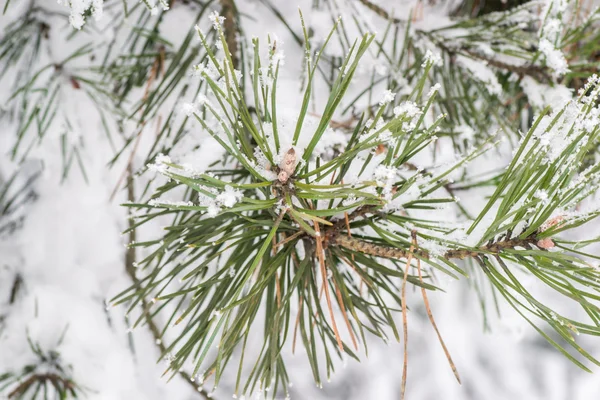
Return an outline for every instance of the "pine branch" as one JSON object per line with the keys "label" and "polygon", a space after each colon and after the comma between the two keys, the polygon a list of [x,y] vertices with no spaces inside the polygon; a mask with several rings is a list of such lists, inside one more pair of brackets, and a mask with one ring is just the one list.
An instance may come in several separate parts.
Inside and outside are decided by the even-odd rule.
{"label": "pine branch", "polygon": [[[329,237],[329,244],[336,245],[357,252],[384,258],[399,259],[404,259],[408,257],[411,252],[408,250],[375,244],[355,237],[350,237],[340,234],[335,234]],[[503,250],[521,248],[529,249],[539,241],[534,235],[524,239],[513,239],[498,241],[484,246],[480,246],[475,250],[459,249],[461,250],[448,250],[440,256],[446,259],[460,259],[480,257],[486,255],[495,255],[500,254]],[[430,252],[420,250],[414,253],[422,259],[430,259]]]}
{"label": "pine branch", "polygon": [[34,374],[30,376],[8,394],[8,399],[15,399],[26,394],[27,391],[35,384],[44,385],[48,382],[52,384],[52,386],[63,393],[65,397],[67,392],[73,392],[76,386],[72,380],[64,378],[57,374],[51,373],[46,373],[42,374]]}
{"label": "pine branch", "polygon": [[[428,115],[443,102],[454,101],[451,92],[438,97],[439,85],[427,90],[431,71],[446,79],[435,55],[419,55],[411,66],[411,93],[395,103],[393,92],[386,91],[378,105],[367,106],[343,144],[330,153],[320,145],[364,55],[375,38],[369,33],[358,39],[334,76],[330,96],[313,125],[309,124],[312,91],[320,56],[338,28],[337,24],[313,58],[306,22],[302,18],[307,79],[298,116],[289,124],[277,110],[277,81],[281,58],[270,41],[268,62],[261,61],[258,38],[253,39],[255,56],[251,71],[251,104],[227,50],[215,52],[200,29],[198,35],[207,54],[207,64],[198,69],[208,92],[184,108],[227,153],[222,161],[201,172],[181,165],[160,154],[149,168],[169,179],[143,202],[125,204],[141,211],[130,231],[160,216],[173,216],[172,223],[159,238],[131,245],[150,249],[138,269],[146,274],[135,285],[114,297],[115,304],[134,301],[130,309],[152,294],[161,305],[158,315],[173,300],[179,305],[167,318],[185,331],[165,349],[174,353],[170,368],[174,373],[191,359],[196,364],[194,374],[203,367],[218,383],[230,358],[239,360],[235,394],[270,388],[274,396],[287,388],[288,378],[281,349],[290,322],[295,319],[294,338],[299,331],[317,384],[321,383],[319,352],[329,359],[344,352],[357,358],[338,327],[332,310],[336,299],[348,330],[365,339],[365,329],[385,339],[388,328],[400,339],[392,313],[405,304],[402,298],[408,283],[433,291],[437,288],[425,280],[418,261],[419,277],[409,274],[410,262],[404,267],[396,260],[415,257],[428,269],[436,269],[451,276],[468,275],[456,259],[476,259],[492,283],[519,312],[534,314],[564,337],[575,331],[598,335],[599,327],[574,320],[560,326],[554,318],[564,321],[514,281],[509,264],[518,265],[539,277],[540,281],[577,302],[595,322],[600,316],[592,291],[600,289],[598,272],[565,251],[545,251],[560,245],[557,233],[580,225],[596,217],[600,211],[556,217],[557,211],[572,210],[598,188],[600,165],[579,172],[576,167],[598,142],[595,101],[600,92],[597,80],[591,80],[581,97],[553,115],[541,114],[515,149],[512,161],[493,182],[496,189],[473,222],[450,218],[440,210],[456,201],[445,194],[452,176],[470,177],[465,165],[498,144],[490,138],[462,154],[456,161],[422,170],[414,168],[414,158],[426,149],[435,154],[436,135],[445,119]],[[245,343],[258,330],[256,316],[264,312],[263,345],[255,360],[248,361]],[[461,112],[478,113],[470,96],[486,90],[478,86],[478,91],[468,92]],[[224,47],[228,44],[219,19],[213,15],[215,31]],[[185,188],[181,202],[163,197]],[[255,366],[249,376],[242,373],[250,361]],[[298,316],[290,305],[294,298],[299,299]],[[411,232],[418,232],[420,243],[411,241]],[[588,355],[570,341],[573,350]],[[548,147],[554,138],[561,146]],[[365,285],[356,285],[355,273]],[[393,260],[381,265],[378,258]],[[456,89],[470,91],[456,82]],[[210,353],[217,343],[217,355]]]}
{"label": "pine branch", "polygon": [[[472,57],[473,58],[483,61],[487,64],[502,70],[512,72],[518,75],[519,77],[530,76],[537,80],[538,82],[549,83],[553,81],[548,68],[531,63],[527,65],[520,65],[510,64],[484,55],[478,52],[472,50],[467,47],[452,48],[447,46],[441,41],[435,40],[436,45],[452,56],[463,53]],[[418,31],[422,34],[431,38],[431,35],[423,31]]]}
{"label": "pine branch", "polygon": [[[28,333],[25,334],[29,347],[36,359],[33,363],[24,366],[17,372],[11,371],[4,373],[0,373],[0,394],[7,392],[6,399],[22,399],[27,398],[36,399],[38,394],[44,393],[44,398],[58,398],[63,399],[78,398],[84,394],[84,388],[80,387],[70,376],[69,373],[73,368],[69,365],[63,367],[59,352],[55,350],[46,351],[42,349],[39,343],[34,343],[30,338]],[[57,346],[60,346],[64,338],[64,331],[58,341]]]}

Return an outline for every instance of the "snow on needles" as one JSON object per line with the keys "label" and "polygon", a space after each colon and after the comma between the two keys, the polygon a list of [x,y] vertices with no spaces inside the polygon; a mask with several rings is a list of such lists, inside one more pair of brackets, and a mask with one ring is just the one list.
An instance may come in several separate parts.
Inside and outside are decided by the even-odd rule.
{"label": "snow on needles", "polygon": [[539,44],[539,48],[546,58],[546,62],[547,66],[553,70],[555,76],[560,76],[565,74],[569,71],[567,62],[562,52],[554,46],[551,42],[546,39],[541,39]]}
{"label": "snow on needles", "polygon": [[[96,21],[100,20],[103,16],[103,6],[104,0],[57,0],[57,3],[70,8],[71,10],[69,17],[69,21],[73,28],[80,30],[86,22],[86,17],[89,15],[93,16]],[[140,0],[147,8],[153,16],[158,14],[159,10],[158,5],[160,5],[163,10],[169,10],[169,5],[167,0]]]}
{"label": "snow on needles", "polygon": [[58,0],[58,4],[66,6],[71,8],[71,12],[69,16],[69,23],[76,29],[81,29],[86,21],[85,14],[88,12],[97,20],[101,19],[103,15],[103,0]]}
{"label": "snow on needles", "polygon": [[[198,204],[188,201],[173,201],[166,199],[151,199],[148,204],[154,207],[164,207],[168,208],[175,207],[190,207],[195,206],[206,207],[207,216],[212,218],[218,215],[223,208],[231,208],[243,199],[243,195],[242,191],[226,184],[221,192],[213,187],[200,186],[201,191],[198,196]],[[148,169],[159,173],[171,179],[178,180],[174,174],[194,176],[200,174],[189,166],[186,168],[174,164],[168,155],[159,154],[156,158],[154,163],[148,165]]]}
{"label": "snow on needles", "polygon": [[207,216],[213,218],[217,216],[221,211],[223,207],[230,208],[242,200],[243,196],[241,190],[235,189],[231,185],[226,185],[223,192],[219,192],[215,189],[210,189],[210,192],[215,196],[213,197],[200,193],[199,196],[199,205],[207,207]]}
{"label": "snow on needles", "polygon": [[563,22],[566,16],[567,4],[567,0],[549,0],[546,5],[545,10],[542,14],[543,22],[539,30],[540,41],[539,42],[539,50],[545,56],[546,64],[553,72],[556,77],[569,73],[568,64],[560,48],[561,36],[564,27]]}

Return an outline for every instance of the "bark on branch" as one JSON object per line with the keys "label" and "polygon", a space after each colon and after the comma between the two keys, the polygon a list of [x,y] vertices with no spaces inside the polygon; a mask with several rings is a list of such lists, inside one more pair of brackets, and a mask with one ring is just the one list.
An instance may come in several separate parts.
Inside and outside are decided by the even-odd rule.
{"label": "bark on branch", "polygon": [[234,68],[239,69],[238,48],[237,36],[238,32],[237,21],[237,9],[234,0],[220,0],[222,8],[221,10],[221,14],[225,19],[223,24],[225,39],[231,55],[232,63]]}
{"label": "bark on branch", "polygon": [[[411,252],[408,250],[375,244],[359,239],[339,234],[329,238],[329,245],[335,245],[366,254],[386,258],[399,259],[408,258]],[[447,259],[463,259],[472,257],[474,258],[488,254],[497,255],[503,250],[521,247],[527,248],[536,243],[537,240],[534,235],[524,239],[512,239],[500,241],[479,247],[477,250],[469,250],[465,249],[449,250],[442,255]],[[424,259],[429,259],[430,256],[428,252],[423,250],[419,250],[412,254]]]}

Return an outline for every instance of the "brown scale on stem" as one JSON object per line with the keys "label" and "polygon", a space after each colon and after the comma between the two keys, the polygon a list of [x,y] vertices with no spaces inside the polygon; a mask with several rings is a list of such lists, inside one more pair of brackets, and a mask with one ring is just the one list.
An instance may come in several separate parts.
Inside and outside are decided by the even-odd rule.
{"label": "brown scale on stem", "polygon": [[[375,244],[352,237],[337,234],[328,236],[328,244],[335,245],[366,254],[386,258],[399,259],[408,258],[410,251],[408,250]],[[518,247],[528,248],[532,245],[538,243],[534,235],[528,238],[504,240],[482,246],[475,250],[468,250],[464,249],[456,250],[449,250],[442,255],[447,259],[463,259],[471,257],[477,257],[483,254],[499,254],[502,250],[511,249]],[[413,253],[420,258],[425,259],[429,259],[429,252],[420,250]]]}

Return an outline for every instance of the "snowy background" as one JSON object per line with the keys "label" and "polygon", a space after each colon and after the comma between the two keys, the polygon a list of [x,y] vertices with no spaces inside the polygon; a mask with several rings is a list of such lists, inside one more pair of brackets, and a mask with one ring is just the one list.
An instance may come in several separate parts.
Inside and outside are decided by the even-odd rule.
{"label": "snowy background", "polygon": [[[150,333],[143,326],[128,332],[129,322],[122,307],[106,307],[106,301],[132,284],[124,269],[126,237],[121,234],[127,227],[127,211],[119,204],[127,200],[126,190],[120,190],[110,199],[126,168],[128,155],[107,166],[116,151],[108,139],[100,116],[88,98],[64,76],[55,121],[42,140],[32,139],[30,151],[24,159],[9,157],[19,129],[7,105],[15,76],[8,74],[0,82],[0,183],[5,182],[18,170],[15,187],[27,186],[18,201],[22,205],[0,219],[0,372],[19,369],[35,360],[26,336],[43,348],[60,352],[63,365],[71,365],[73,379],[86,389],[86,398],[114,400],[144,399],[188,399],[201,398],[180,376],[168,382],[161,377],[166,364],[156,362],[160,353]],[[422,307],[414,306],[411,311],[407,398],[416,400],[457,399],[523,399],[534,400],[595,399],[600,395],[600,368],[592,367],[594,374],[586,373],[564,358],[508,307],[501,307],[501,319],[494,310],[483,315],[480,299],[466,279],[442,283],[446,293],[434,292],[430,296],[437,323],[462,377],[463,385],[457,385]],[[292,399],[399,399],[402,364],[402,345],[392,341],[387,345],[374,338],[369,344],[369,356],[359,362],[340,363],[332,380],[321,389],[316,388],[303,353],[288,357]],[[261,1],[237,0],[246,38],[275,34],[284,42],[286,67],[279,85],[283,107],[295,112],[301,100],[298,77],[303,53],[286,28]],[[111,26],[111,8],[105,4],[104,15],[73,38],[66,7],[49,0],[35,2],[57,14],[49,15],[50,39],[43,42],[35,70],[66,57],[86,41],[110,41],[114,35],[124,35]],[[207,136],[192,128],[186,141],[201,143],[193,152],[183,143],[172,157],[201,169],[220,157],[219,149]],[[176,46],[194,25],[194,17],[178,1],[164,16],[164,37]],[[155,118],[144,127],[132,165],[141,169],[157,128]],[[314,35],[325,36],[331,27],[330,13],[311,10],[310,1],[300,3],[309,25],[323,29]],[[445,25],[451,5],[427,8],[417,27],[424,29]],[[30,1],[14,1],[0,20],[0,29],[21,16]],[[277,7],[298,32],[297,2],[280,1]],[[501,165],[511,158],[508,146],[490,159],[483,158],[471,167],[489,169],[491,163]],[[75,158],[65,178],[64,140],[78,150],[84,172]],[[235,376],[226,377],[214,394],[215,399],[231,398]],[[600,358],[600,341],[589,337],[579,339],[592,355]],[[390,0],[376,2],[389,9],[395,4],[399,17],[412,3]],[[600,225],[587,226],[586,238],[600,236]],[[375,15],[365,14],[375,30],[385,28]],[[95,61],[86,56],[68,68],[84,67]],[[124,125],[121,130],[129,137],[136,127]],[[140,193],[146,183],[142,176],[135,182]],[[122,145],[122,137],[115,133],[113,140]],[[66,120],[69,134],[64,137]],[[409,295],[419,297],[417,290]]]}

